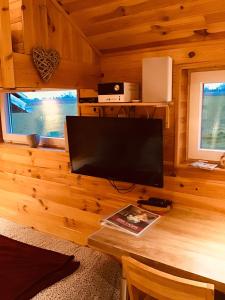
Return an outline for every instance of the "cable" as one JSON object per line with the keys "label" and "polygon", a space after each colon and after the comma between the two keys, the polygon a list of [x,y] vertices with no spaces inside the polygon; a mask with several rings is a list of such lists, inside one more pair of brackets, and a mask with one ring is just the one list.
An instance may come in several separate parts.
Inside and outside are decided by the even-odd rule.
{"label": "cable", "polygon": [[126,111],[125,107],[121,105],[121,106],[118,111],[117,114],[117,118],[120,118],[120,112],[123,111],[124,111],[125,118],[126,117],[128,117],[127,111]]}
{"label": "cable", "polygon": [[151,116],[151,119],[153,119],[155,115],[157,107],[155,105],[153,112]]}
{"label": "cable", "polygon": [[147,115],[147,119],[151,118],[150,117],[148,109],[147,110],[145,106],[144,109]]}
{"label": "cable", "polygon": [[147,115],[147,119],[153,119],[155,115],[157,107],[155,106],[153,111],[151,115],[150,114],[148,109],[144,108]]}
{"label": "cable", "polygon": [[117,192],[121,194],[125,194],[131,192],[132,192],[136,185],[134,184],[133,184],[128,188],[127,189],[123,188],[118,188],[114,182],[110,182],[112,186]]}
{"label": "cable", "polygon": [[125,188],[120,188],[116,185],[114,180],[112,180],[108,179],[109,182],[112,186],[118,193],[125,194],[130,192],[133,191],[136,186],[136,184],[134,183],[129,186],[131,187]]}

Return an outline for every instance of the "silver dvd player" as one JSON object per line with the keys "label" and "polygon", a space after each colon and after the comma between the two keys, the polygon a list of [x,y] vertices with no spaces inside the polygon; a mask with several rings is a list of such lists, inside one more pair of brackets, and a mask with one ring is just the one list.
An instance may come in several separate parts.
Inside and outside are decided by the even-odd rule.
{"label": "silver dvd player", "polygon": [[114,82],[110,83],[102,83],[98,84],[98,102],[114,102],[118,103],[123,102],[132,102],[130,101],[139,99],[139,87],[137,83],[121,82]]}

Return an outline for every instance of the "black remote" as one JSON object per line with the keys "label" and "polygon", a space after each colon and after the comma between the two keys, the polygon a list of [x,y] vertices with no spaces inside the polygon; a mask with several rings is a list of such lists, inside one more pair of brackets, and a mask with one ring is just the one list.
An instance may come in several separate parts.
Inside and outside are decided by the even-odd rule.
{"label": "black remote", "polygon": [[138,204],[149,205],[159,207],[165,208],[171,205],[173,201],[164,199],[152,197],[147,200],[138,200],[137,202]]}

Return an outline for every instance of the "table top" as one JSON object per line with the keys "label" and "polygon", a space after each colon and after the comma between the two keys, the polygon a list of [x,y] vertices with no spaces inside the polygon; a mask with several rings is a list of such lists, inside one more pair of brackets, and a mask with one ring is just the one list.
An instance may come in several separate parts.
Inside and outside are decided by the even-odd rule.
{"label": "table top", "polygon": [[143,234],[138,237],[113,229],[105,227],[90,236],[88,240],[88,245],[117,257],[124,255],[129,255],[147,264],[156,268],[182,277],[211,283],[215,283],[215,288],[225,293],[225,214],[214,212],[207,210],[181,206],[176,206],[146,230]]}

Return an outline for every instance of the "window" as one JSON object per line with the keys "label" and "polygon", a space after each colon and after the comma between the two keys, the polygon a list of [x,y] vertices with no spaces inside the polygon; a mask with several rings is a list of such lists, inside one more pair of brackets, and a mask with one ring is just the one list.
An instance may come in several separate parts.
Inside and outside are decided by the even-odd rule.
{"label": "window", "polygon": [[6,142],[22,143],[26,144],[26,135],[36,133],[41,136],[41,145],[48,146],[55,146],[64,147],[64,129],[65,117],[68,115],[77,115],[77,92],[74,90],[63,90],[61,91],[47,91],[25,92],[21,92],[5,94],[2,99],[1,113],[3,132],[3,137]]}
{"label": "window", "polygon": [[189,122],[188,149],[188,158],[193,159],[201,159],[218,161],[223,153],[225,152],[225,71],[223,70],[217,71],[195,72],[191,73],[190,88]]}

